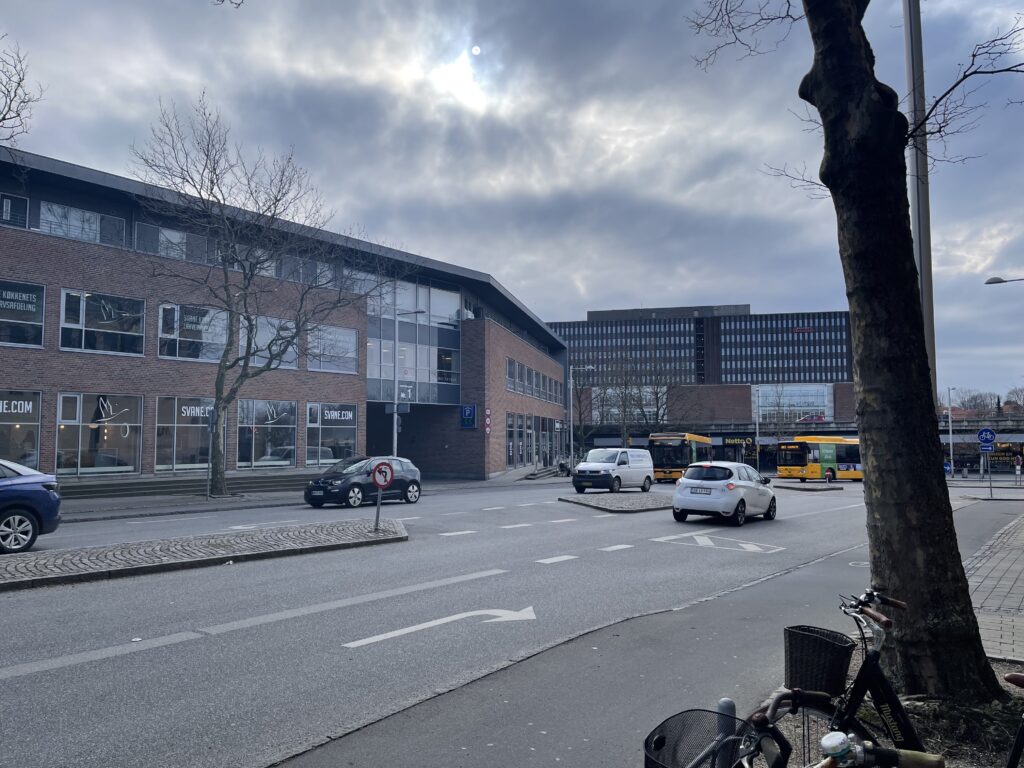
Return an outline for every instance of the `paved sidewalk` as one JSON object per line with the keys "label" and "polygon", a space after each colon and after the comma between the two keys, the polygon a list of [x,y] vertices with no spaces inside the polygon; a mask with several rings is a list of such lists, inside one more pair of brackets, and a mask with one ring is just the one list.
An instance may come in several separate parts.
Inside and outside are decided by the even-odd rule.
{"label": "paved sidewalk", "polygon": [[1024,514],[1005,527],[983,547],[964,563],[984,645],[990,658],[1024,662]]}
{"label": "paved sidewalk", "polygon": [[246,560],[266,558],[408,540],[408,534],[399,520],[381,520],[379,530],[375,531],[373,520],[364,519],[197,536],[83,548],[43,551],[6,555],[0,561],[0,591],[136,575],[161,571],[217,565]]}
{"label": "paved sidewalk", "polygon": [[667,493],[653,491],[645,494],[639,491],[624,491],[617,493],[585,493],[559,497],[560,501],[571,503],[609,512],[638,512],[671,509],[673,496]]}

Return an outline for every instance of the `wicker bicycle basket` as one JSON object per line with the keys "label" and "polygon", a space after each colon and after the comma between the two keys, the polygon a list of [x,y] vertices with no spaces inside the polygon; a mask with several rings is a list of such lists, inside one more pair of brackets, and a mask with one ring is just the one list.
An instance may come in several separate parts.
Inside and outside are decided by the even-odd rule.
{"label": "wicker bicycle basket", "polygon": [[786,627],[784,631],[785,641],[785,684],[787,688],[824,692],[838,697],[845,690],[847,673],[856,644],[850,637],[839,632],[817,627],[801,625]]}

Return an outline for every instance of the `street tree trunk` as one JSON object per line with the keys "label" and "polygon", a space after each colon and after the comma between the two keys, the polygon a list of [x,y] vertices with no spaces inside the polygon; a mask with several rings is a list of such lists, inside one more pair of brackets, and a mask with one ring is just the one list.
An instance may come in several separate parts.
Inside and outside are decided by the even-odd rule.
{"label": "street tree trunk", "polygon": [[799,95],[819,110],[826,142],[819,176],[831,193],[837,215],[839,248],[850,307],[856,401],[863,460],[872,576],[876,585],[911,604],[909,612],[897,616],[894,650],[887,663],[901,691],[980,702],[1003,696],[983,649],[956,540],[937,426],[910,225],[905,156],[907,124],[894,91],[874,77],[874,57],[861,23],[869,0],[804,0],[804,9],[814,46],[814,65],[801,83]]}

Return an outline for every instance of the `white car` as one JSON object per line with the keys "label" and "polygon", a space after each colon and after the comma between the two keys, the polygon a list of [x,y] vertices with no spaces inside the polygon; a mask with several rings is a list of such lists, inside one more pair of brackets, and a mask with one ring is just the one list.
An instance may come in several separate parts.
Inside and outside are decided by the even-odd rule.
{"label": "white car", "polygon": [[740,463],[714,461],[690,465],[677,483],[673,499],[673,517],[678,522],[685,522],[689,515],[718,516],[731,520],[734,525],[742,526],[749,516],[762,515],[767,521],[776,518],[776,500],[770,479],[762,476],[750,466]]}

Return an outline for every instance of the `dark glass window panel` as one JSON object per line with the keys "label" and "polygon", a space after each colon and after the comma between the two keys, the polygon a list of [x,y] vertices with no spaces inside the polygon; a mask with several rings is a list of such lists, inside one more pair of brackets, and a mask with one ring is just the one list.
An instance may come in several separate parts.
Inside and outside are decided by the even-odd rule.
{"label": "dark glass window panel", "polygon": [[142,326],[144,306],[143,302],[138,300],[99,294],[85,294],[85,327],[94,330],[142,334]]}
{"label": "dark glass window panel", "polygon": [[24,198],[10,195],[0,195],[0,224],[23,228],[27,228],[28,224],[28,200]]}
{"label": "dark glass window panel", "polygon": [[418,337],[417,330],[417,326],[413,323],[399,320],[399,341],[416,344]]}
{"label": "dark glass window panel", "polygon": [[430,342],[440,347],[456,349],[460,348],[460,332],[458,331],[445,328],[436,328],[436,341]]}
{"label": "dark glass window panel", "polygon": [[103,215],[100,218],[100,224],[99,241],[104,244],[121,246],[123,247],[125,243],[125,220],[115,217]]}
{"label": "dark glass window panel", "polygon": [[159,254],[160,228],[153,225],[142,223],[136,223],[135,249],[141,251],[152,254]]}
{"label": "dark glass window panel", "polygon": [[[156,437],[156,456],[155,469],[159,471],[165,471],[174,469],[174,426],[158,426]],[[161,398],[161,400],[167,399],[171,401],[173,409],[173,398]]]}
{"label": "dark glass window panel", "polygon": [[10,322],[0,320],[0,343],[34,346],[41,346],[43,337],[43,325]]}
{"label": "dark glass window panel", "polygon": [[437,402],[445,404],[458,404],[460,401],[460,387],[456,386],[438,383],[437,387],[438,395]]}
{"label": "dark glass window panel", "polygon": [[381,326],[381,321],[379,317],[372,316],[368,316],[367,323],[367,334],[368,338],[380,338]]}
{"label": "dark glass window panel", "polygon": [[76,293],[68,293],[64,295],[64,307],[63,322],[72,325],[80,325],[81,305],[82,300],[80,295]]}
{"label": "dark glass window panel", "polygon": [[82,349],[82,339],[83,337],[81,329],[69,328],[62,328],[60,338],[60,346],[65,348]]}
{"label": "dark glass window panel", "polygon": [[428,347],[430,343],[430,327],[420,325],[418,328],[418,334],[417,343]]}
{"label": "dark glass window panel", "polygon": [[367,380],[367,399],[373,401],[379,401],[382,399],[381,394],[381,383],[380,379],[372,378]]}
{"label": "dark glass window panel", "polygon": [[178,357],[178,343],[176,339],[161,338],[159,341],[159,355],[167,357]]}
{"label": "dark glass window panel", "polygon": [[86,330],[83,348],[87,350],[139,355],[143,354],[143,339],[141,335]]}
{"label": "dark glass window panel", "polygon": [[157,425],[175,425],[175,407],[176,399],[172,397],[160,397],[158,400]]}

